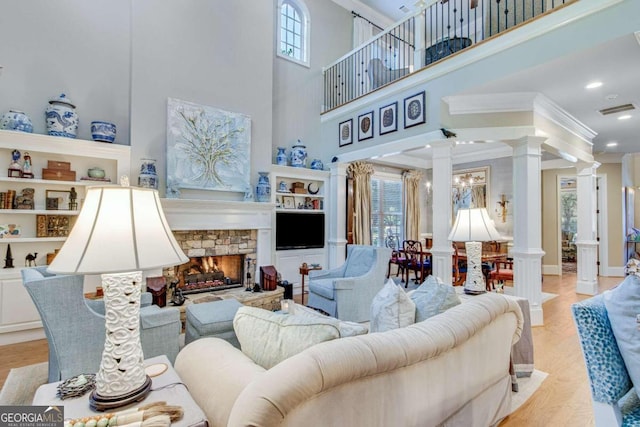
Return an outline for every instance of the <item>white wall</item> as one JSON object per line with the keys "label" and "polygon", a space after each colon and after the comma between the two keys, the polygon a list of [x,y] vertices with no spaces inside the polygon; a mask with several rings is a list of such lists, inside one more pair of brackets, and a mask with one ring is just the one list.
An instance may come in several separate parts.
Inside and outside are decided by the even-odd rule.
{"label": "white wall", "polygon": [[[273,88],[273,150],[270,157],[274,164],[277,146],[287,147],[287,155],[292,145],[299,139],[307,146],[308,157],[307,167],[313,158],[320,158],[326,167],[332,156],[324,147],[329,144],[334,148],[333,141],[324,141],[321,135],[320,116],[324,90],[322,68],[346,53],[351,49],[353,19],[349,11],[328,0],[304,0],[308,8],[311,19],[310,52],[310,68],[300,65],[279,57],[275,57]],[[277,7],[277,0],[273,2]]]}
{"label": "white wall", "polygon": [[[78,138],[91,140],[90,121],[101,120],[113,122],[117,127],[116,143],[129,145],[129,93],[130,49],[130,1],[96,0],[89,1],[74,0],[58,1],[36,0],[24,1],[3,1],[0,16],[0,64],[4,67],[0,72],[0,114],[12,109],[18,109],[28,114],[32,120],[35,133],[45,133],[45,110],[50,99],[64,93],[75,103],[79,119]],[[79,175],[87,171],[77,171]]]}

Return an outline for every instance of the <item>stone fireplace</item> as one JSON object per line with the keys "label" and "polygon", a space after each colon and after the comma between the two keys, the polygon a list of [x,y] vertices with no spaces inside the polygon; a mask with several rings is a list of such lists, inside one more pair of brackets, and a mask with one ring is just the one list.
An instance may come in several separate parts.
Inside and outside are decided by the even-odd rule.
{"label": "stone fireplace", "polygon": [[[187,293],[204,292],[232,287],[246,286],[246,274],[251,273],[252,283],[256,282],[255,272],[263,265],[273,265],[272,235],[273,205],[268,203],[176,199],[163,199],[162,203],[167,221],[181,247],[190,260],[183,265],[166,268],[162,271],[163,276],[175,277]],[[247,261],[250,261],[250,269],[247,273]]]}
{"label": "stone fireplace", "polygon": [[256,260],[257,236],[257,230],[183,230],[174,232],[174,236],[181,248],[190,259],[187,263],[163,269],[163,275],[175,278],[184,294],[213,291],[246,286],[247,272],[253,280],[255,273],[250,269],[246,271],[247,264],[251,266],[256,264],[251,260]]}

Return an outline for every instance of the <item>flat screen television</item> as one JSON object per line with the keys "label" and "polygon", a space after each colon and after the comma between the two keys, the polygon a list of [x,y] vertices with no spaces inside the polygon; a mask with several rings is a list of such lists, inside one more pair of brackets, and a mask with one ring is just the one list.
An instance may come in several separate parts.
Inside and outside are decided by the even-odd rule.
{"label": "flat screen television", "polygon": [[310,249],[311,248],[324,248],[325,236],[325,217],[324,213],[302,213],[276,212],[276,250]]}

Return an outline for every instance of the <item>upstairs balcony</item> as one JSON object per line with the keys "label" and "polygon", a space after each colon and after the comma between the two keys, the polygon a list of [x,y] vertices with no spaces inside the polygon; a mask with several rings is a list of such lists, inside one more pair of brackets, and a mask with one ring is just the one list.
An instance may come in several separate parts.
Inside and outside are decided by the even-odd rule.
{"label": "upstairs balcony", "polygon": [[466,49],[471,49],[510,30],[580,0],[429,0],[422,9],[403,21],[382,32],[361,46],[348,53],[323,70],[324,80],[323,113],[337,108],[402,78],[457,54]]}

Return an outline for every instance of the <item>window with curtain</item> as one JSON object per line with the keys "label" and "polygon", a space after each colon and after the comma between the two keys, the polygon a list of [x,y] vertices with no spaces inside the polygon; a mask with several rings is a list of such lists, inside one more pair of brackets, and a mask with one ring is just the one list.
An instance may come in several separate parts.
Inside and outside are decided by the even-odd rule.
{"label": "window with curtain", "polygon": [[391,235],[396,236],[401,243],[403,239],[403,222],[402,183],[400,175],[396,178],[386,177],[381,177],[374,174],[371,179],[371,195],[372,199],[371,210],[372,245],[377,246],[385,246],[385,240]]}
{"label": "window with curtain", "polygon": [[310,28],[309,14],[307,9],[303,2],[299,0],[281,0],[279,6],[277,39],[277,52],[278,56],[285,58],[294,62],[309,66],[309,38]]}

